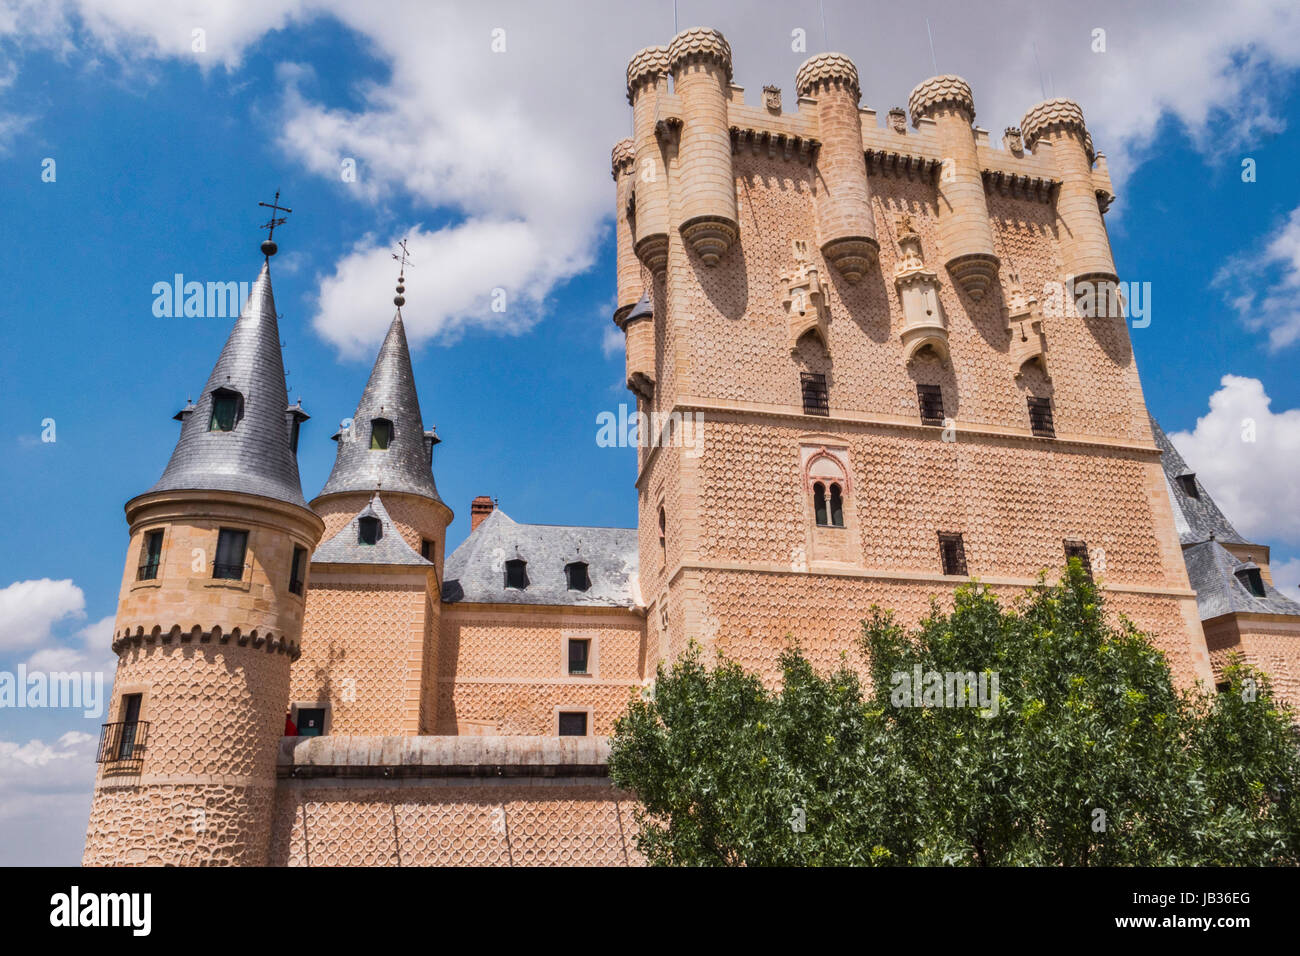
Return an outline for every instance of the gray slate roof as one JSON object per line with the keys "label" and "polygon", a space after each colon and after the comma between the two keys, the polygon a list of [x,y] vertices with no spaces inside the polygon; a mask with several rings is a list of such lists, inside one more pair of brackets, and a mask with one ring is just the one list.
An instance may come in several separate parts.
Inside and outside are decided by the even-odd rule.
{"label": "gray slate roof", "polygon": [[1192,587],[1196,590],[1199,615],[1203,621],[1230,613],[1263,613],[1289,615],[1300,615],[1300,605],[1288,598],[1264,581],[1265,598],[1255,597],[1236,576],[1237,570],[1255,566],[1239,560],[1217,541],[1205,541],[1185,548],[1183,554]]}
{"label": "gray slate roof", "polygon": [[[170,490],[218,490],[258,495],[306,507],[300,483],[297,459],[289,444],[290,421],[280,340],[267,260],[264,264],[198,400],[176,416],[182,421],[181,434],[161,478],[147,493]],[[214,390],[224,387],[241,393],[243,400],[243,416],[231,432],[209,431]]]}
{"label": "gray slate roof", "polygon": [[[413,493],[440,501],[432,472],[428,442],[432,435],[425,433],[402,319],[399,312],[392,321],[354,415],[350,435],[343,429],[335,436],[338,445],[335,465],[320,495],[356,491],[397,491]],[[370,450],[371,424],[374,418],[388,419],[393,423],[391,443],[386,450]]]}
{"label": "gray slate roof", "polygon": [[1163,452],[1161,461],[1174,510],[1175,524],[1184,545],[1214,539],[1235,543],[1247,543],[1218,507],[1197,477],[1196,482],[1201,497],[1193,498],[1185,493],[1174,479],[1180,475],[1191,474],[1190,468],[1152,416],[1151,423],[1155,443]]}
{"label": "gray slate roof", "polygon": [[[442,594],[444,602],[500,603],[515,604],[630,607],[637,605],[635,586],[638,569],[638,537],[636,529],[518,524],[498,508],[484,520],[446,561]],[[591,587],[586,591],[569,591],[564,566],[575,561],[587,562]],[[505,562],[517,558],[527,561],[528,588],[522,590],[505,587]]]}
{"label": "gray slate roof", "polygon": [[[330,563],[376,565],[403,565],[433,567],[432,563],[417,553],[408,545],[394,525],[380,498],[377,494],[348,524],[332,537],[318,546],[311,559],[312,563]],[[361,544],[359,538],[359,522],[362,517],[377,517],[381,523],[381,536],[374,546]]]}

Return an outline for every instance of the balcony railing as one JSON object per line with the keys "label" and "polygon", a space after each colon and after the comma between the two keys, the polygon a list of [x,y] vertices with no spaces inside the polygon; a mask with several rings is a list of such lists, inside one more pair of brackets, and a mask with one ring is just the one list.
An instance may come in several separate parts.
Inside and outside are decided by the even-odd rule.
{"label": "balcony railing", "polygon": [[150,723],[143,721],[107,723],[102,726],[97,759],[97,763],[111,764],[138,763],[142,761],[147,741]]}

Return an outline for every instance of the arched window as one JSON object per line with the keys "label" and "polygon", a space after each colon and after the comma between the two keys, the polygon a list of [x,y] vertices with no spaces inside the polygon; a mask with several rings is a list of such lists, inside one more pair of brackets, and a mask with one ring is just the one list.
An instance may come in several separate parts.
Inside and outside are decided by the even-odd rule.
{"label": "arched window", "polygon": [[513,559],[505,562],[505,587],[522,590],[528,587],[529,582],[526,570],[526,561],[519,559]]}
{"label": "arched window", "polygon": [[363,545],[376,545],[382,536],[382,524],[379,518],[371,516],[366,516],[359,519],[358,526],[358,535],[359,543]]}
{"label": "arched window", "polygon": [[374,418],[372,422],[370,445],[370,450],[387,450],[390,446],[393,430],[392,421],[381,418]]}
{"label": "arched window", "polygon": [[209,427],[209,431],[219,431],[226,432],[233,431],[236,425],[243,415],[243,402],[241,394],[231,389],[219,388],[212,393],[212,409]]}
{"label": "arched window", "polygon": [[842,528],[846,527],[845,500],[850,488],[850,483],[845,462],[835,453],[823,448],[814,452],[807,458],[805,488],[811,487],[815,523],[817,527]]}

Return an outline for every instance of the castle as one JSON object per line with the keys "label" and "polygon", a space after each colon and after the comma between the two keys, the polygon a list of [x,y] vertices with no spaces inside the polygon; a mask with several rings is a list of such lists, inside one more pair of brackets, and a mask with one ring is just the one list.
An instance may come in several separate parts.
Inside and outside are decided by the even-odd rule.
{"label": "castle", "polygon": [[[842,54],[815,55],[797,71],[794,110],[772,86],[752,105],[732,81],[730,46],[718,32],[697,27],[633,56],[626,75],[634,135],[614,146],[618,327],[625,333],[627,382],[641,414],[665,428],[638,449],[637,529],[524,525],[476,497],[468,540],[444,556],[451,509],[440,499],[431,468],[435,443],[416,390],[399,306],[352,418],[336,433],[337,463],[317,497],[304,499],[295,456],[304,410],[286,395],[267,240],[263,267],[199,398],[179,412],[180,437],[160,481],[125,505],[131,535],[112,644],[119,660],[86,844],[85,864],[636,864],[630,796],[609,785],[606,737],[628,701],[693,640],[774,681],[780,652],[792,635],[820,667],[837,664],[873,602],[912,623],[971,575],[1010,598],[1077,555],[1102,581],[1110,607],[1156,635],[1181,683],[1213,683],[1233,650],[1270,672],[1283,696],[1300,704],[1300,608],[1273,589],[1266,547],[1242,539],[1147,414],[1123,313],[1081,305],[1085,289],[1112,303],[1118,278],[1103,220],[1112,185],[1075,102],[1056,98],[1036,105],[996,143],[977,125],[970,86],[951,74],[923,81],[883,122],[861,105],[857,68]],[[1069,291],[1053,308],[1043,290]]]}

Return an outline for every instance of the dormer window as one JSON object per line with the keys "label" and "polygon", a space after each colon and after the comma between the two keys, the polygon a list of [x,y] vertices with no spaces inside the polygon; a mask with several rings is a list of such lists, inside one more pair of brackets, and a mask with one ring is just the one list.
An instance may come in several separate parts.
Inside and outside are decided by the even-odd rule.
{"label": "dormer window", "polygon": [[527,588],[529,583],[526,568],[526,561],[519,559],[513,559],[505,562],[505,584],[506,588],[522,590]]}
{"label": "dormer window", "polygon": [[565,570],[568,590],[587,591],[591,585],[588,569],[588,565],[584,562],[573,562],[566,565]]}
{"label": "dormer window", "polygon": [[370,450],[387,450],[391,442],[393,430],[392,421],[385,419],[377,418],[372,420],[370,446]]}
{"label": "dormer window", "polygon": [[376,545],[382,536],[382,523],[379,518],[371,516],[360,517],[358,524],[358,540],[361,545]]}
{"label": "dormer window", "polygon": [[209,427],[209,431],[229,432],[234,430],[235,426],[242,417],[243,409],[243,402],[242,397],[238,392],[228,389],[223,388],[215,390],[212,394],[212,409]]}
{"label": "dormer window", "polygon": [[289,440],[291,452],[297,454],[301,422],[295,417],[291,422]]}
{"label": "dormer window", "polygon": [[1196,480],[1195,474],[1189,472],[1177,476],[1176,481],[1180,490],[1188,497],[1196,499],[1200,498],[1199,491]]}
{"label": "dormer window", "polygon": [[1237,578],[1251,595],[1258,598],[1267,597],[1261,573],[1258,567],[1246,567],[1239,569],[1236,573]]}

